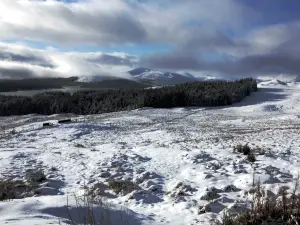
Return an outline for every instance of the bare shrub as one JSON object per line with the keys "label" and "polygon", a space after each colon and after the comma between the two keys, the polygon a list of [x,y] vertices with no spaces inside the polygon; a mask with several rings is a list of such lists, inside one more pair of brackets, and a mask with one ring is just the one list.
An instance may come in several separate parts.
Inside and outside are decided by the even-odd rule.
{"label": "bare shrub", "polygon": [[256,159],[255,155],[251,152],[251,153],[247,155],[247,159],[250,163],[254,163],[256,160]]}
{"label": "bare shrub", "polygon": [[239,144],[235,146],[234,145],[233,152],[235,153],[239,153],[243,154],[247,156],[247,160],[251,163],[254,163],[256,160],[256,156],[255,158],[254,152],[248,145],[248,144],[243,145]]}
{"label": "bare shrub", "polygon": [[255,190],[253,197],[252,207],[248,211],[241,213],[237,215],[232,215],[227,212],[224,213],[222,220],[215,223],[217,225],[273,225],[277,225],[281,224],[288,225],[296,225],[300,224],[300,195],[295,193],[299,186],[299,179],[297,179],[291,194],[288,193],[288,188],[284,187],[280,188],[276,198],[273,197],[265,193],[269,192],[264,191],[259,184],[256,185]]}
{"label": "bare shrub", "polygon": [[25,178],[28,182],[33,183],[38,183],[42,182],[46,180],[46,175],[45,175],[43,170],[37,169],[28,169],[25,174]]}
{"label": "bare shrub", "polygon": [[[103,198],[99,196],[96,200],[94,197],[88,195],[86,192],[83,196],[74,195],[75,201],[75,206],[71,207],[69,204],[69,199],[67,199],[67,216],[71,225],[111,225],[115,224],[122,225],[130,225],[129,218],[129,211],[124,208],[118,209],[119,212],[117,216],[112,210],[116,210],[113,205],[106,202]],[[62,224],[59,220],[60,225]]]}
{"label": "bare shrub", "polygon": [[239,144],[236,146],[234,146],[233,152],[241,153],[245,155],[246,155],[250,154],[251,150],[251,149],[248,145],[248,144],[243,145]]}
{"label": "bare shrub", "polygon": [[34,195],[34,189],[37,187],[31,184],[28,184],[21,180],[14,180],[8,179],[6,180],[0,180],[0,201],[3,201],[15,199],[20,199],[25,197],[29,197]]}

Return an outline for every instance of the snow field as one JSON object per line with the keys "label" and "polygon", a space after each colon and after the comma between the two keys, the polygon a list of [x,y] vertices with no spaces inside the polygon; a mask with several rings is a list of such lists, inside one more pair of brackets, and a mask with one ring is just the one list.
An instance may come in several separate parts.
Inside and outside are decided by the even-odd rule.
{"label": "snow field", "polygon": [[[48,180],[39,187],[42,192],[33,197],[5,202],[0,202],[0,224],[51,224],[66,223],[68,218],[65,209],[68,195],[70,198],[70,208],[75,204],[71,197],[75,193],[80,195],[86,186],[115,206],[111,213],[122,213],[118,207],[126,207],[130,212],[130,224],[173,224],[177,225],[190,224],[212,224],[212,220],[219,217],[226,210],[237,212],[244,210],[250,205],[251,196],[248,191],[252,188],[254,175],[255,183],[259,180],[264,188],[276,193],[281,186],[292,186],[300,167],[299,138],[300,128],[299,109],[300,91],[298,84],[278,85],[271,84],[262,86],[259,92],[253,94],[242,102],[229,107],[207,108],[145,109],[79,117],[75,123],[54,126],[49,128],[41,128],[42,121],[54,121],[54,117],[29,115],[20,117],[1,117],[2,126],[14,125],[16,133],[0,139],[0,178],[23,178],[27,169],[35,168],[44,170]],[[135,183],[139,187],[128,195],[117,194],[109,188],[108,180],[127,180]],[[232,152],[235,145],[247,143],[253,150],[256,157],[256,163],[249,163],[246,156]]]}

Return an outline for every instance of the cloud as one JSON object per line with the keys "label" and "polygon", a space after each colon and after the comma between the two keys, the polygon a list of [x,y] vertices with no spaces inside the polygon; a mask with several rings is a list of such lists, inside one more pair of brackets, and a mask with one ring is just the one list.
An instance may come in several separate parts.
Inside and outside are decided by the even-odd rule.
{"label": "cloud", "polygon": [[[180,46],[172,51],[165,53],[146,55],[141,58],[141,64],[148,67],[154,68],[174,70],[186,70],[203,71],[214,74],[221,74],[224,76],[242,77],[249,76],[255,77],[285,74],[294,75],[300,74],[300,68],[299,64],[300,58],[299,52],[300,48],[300,21],[292,21],[294,22],[283,24],[278,24],[250,30],[243,38],[236,38],[227,36],[222,33],[211,33],[211,36],[199,36],[199,39],[191,40],[184,45]],[[212,56],[216,56],[215,60]],[[205,55],[209,53],[208,57]]]}
{"label": "cloud", "polygon": [[85,60],[94,64],[102,64],[114,66],[125,66],[132,67],[137,64],[138,58],[135,56],[123,53],[110,53],[110,54],[99,52],[79,53],[74,52],[76,53],[67,53],[71,56],[79,57],[80,58],[85,59]]}
{"label": "cloud", "polygon": [[[53,43],[57,46],[84,46],[89,45],[108,48],[113,46],[127,49],[133,46],[137,48],[142,45],[168,45],[172,50],[168,52],[157,52],[153,54],[143,54],[139,57],[124,53],[115,53],[93,52],[84,53],[74,52],[63,52],[58,49],[46,49],[42,50],[4,44],[0,45],[0,65],[8,75],[8,68],[19,70],[24,69],[24,75],[31,71],[34,76],[50,75],[57,76],[110,75],[126,76],[125,72],[135,67],[143,66],[158,69],[175,71],[180,70],[190,70],[200,73],[220,74],[224,76],[256,76],[285,73],[290,74],[299,74],[300,70],[298,65],[300,46],[300,19],[297,12],[293,13],[292,19],[288,21],[288,16],[277,16],[284,21],[274,23],[274,16],[279,10],[286,12],[279,0],[272,1],[274,7],[270,9],[264,4],[257,0],[250,1],[236,0],[161,0],[157,1],[143,0],[84,0],[70,2],[51,0],[0,0],[0,38],[4,39],[29,40],[40,41],[44,43]],[[270,21],[274,24],[265,24],[264,21]],[[268,10],[272,14],[269,19]]]}
{"label": "cloud", "polygon": [[168,0],[136,2],[121,0],[91,0],[68,3],[61,1],[48,0],[44,1],[20,0],[1,0],[0,5],[0,37],[6,38],[23,38],[29,40],[35,40],[52,42],[66,45],[73,44],[90,44],[102,46],[122,45],[148,43],[157,43],[161,44],[172,43],[179,43],[190,38],[191,33],[195,30],[218,29],[224,27],[241,27],[246,25],[252,18],[242,19],[251,14],[251,10],[247,9],[236,1],[232,0],[225,0],[221,1],[215,0],[187,0],[183,1],[175,0]]}
{"label": "cloud", "polygon": [[39,57],[32,54],[28,55],[22,55],[17,53],[1,51],[0,49],[0,60],[5,61],[10,61],[22,63],[29,63],[32,65],[37,65],[43,67],[47,67],[51,68],[56,67],[49,61],[48,61],[42,57]]}
{"label": "cloud", "polygon": [[47,67],[38,66],[26,63],[22,63],[7,61],[0,61],[0,78],[3,79],[21,79],[25,78],[42,77],[56,77],[60,75],[54,69]]}
{"label": "cloud", "polygon": [[211,61],[200,58],[196,58],[191,56],[187,56],[175,55],[172,53],[168,54],[144,57],[141,61],[142,65],[152,68],[156,68],[168,70],[190,70],[198,72],[205,72],[210,74],[219,75],[226,77],[236,77],[234,78],[244,77],[274,76],[283,74],[294,75],[298,75],[300,71],[299,57],[295,58],[294,56],[279,54],[254,55],[242,57],[242,58],[231,60]]}
{"label": "cloud", "polygon": [[54,49],[49,48],[47,49],[36,49],[23,45],[0,43],[0,78],[10,78],[14,79],[34,77],[59,77],[82,76],[107,76],[125,78],[125,77],[130,78],[126,72],[132,68],[131,66],[135,63],[137,59],[135,56],[124,53],[113,53],[109,54],[100,52],[87,53],[73,52],[64,52]]}
{"label": "cloud", "polygon": [[0,36],[8,38],[17,38],[21,37],[32,40],[42,40],[65,44],[72,43],[89,43],[103,45],[118,43],[125,43],[140,42],[146,34],[146,32],[138,20],[128,11],[128,7],[121,1],[114,0],[108,1],[99,1],[100,3],[93,1],[69,3],[56,1],[35,1],[25,0],[21,1],[13,0],[4,0],[0,2],[0,12],[1,16],[0,29]]}

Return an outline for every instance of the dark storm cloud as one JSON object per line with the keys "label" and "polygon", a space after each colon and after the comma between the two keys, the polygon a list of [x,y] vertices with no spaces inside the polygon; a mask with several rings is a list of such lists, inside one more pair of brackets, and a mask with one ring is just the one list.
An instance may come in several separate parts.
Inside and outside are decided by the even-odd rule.
{"label": "dark storm cloud", "polygon": [[90,62],[98,64],[98,63],[102,64],[119,66],[121,65],[130,66],[130,67],[134,65],[133,61],[137,60],[136,57],[128,55],[125,57],[121,57],[113,55],[105,54],[95,54],[91,56],[86,56],[86,58],[85,59]]}
{"label": "dark storm cloud", "polygon": [[32,1],[0,0],[0,12],[2,19],[0,22],[0,36],[8,38],[17,38],[21,37],[25,39],[47,41],[63,44],[93,44],[103,46],[134,44],[156,44],[179,43],[184,39],[190,39],[194,24],[202,24],[200,29],[204,32],[208,27],[213,29],[224,26],[241,26],[243,23],[240,15],[245,15],[249,16],[245,7],[233,0],[224,0],[221,2],[218,0],[199,0],[173,1],[165,0],[152,2],[150,1],[135,3],[123,0],[99,0],[79,1],[74,3],[70,3],[54,1]]}
{"label": "dark storm cloud", "polygon": [[143,57],[142,57],[140,62],[143,67],[152,68],[165,69],[163,68],[174,70],[181,70],[179,69],[185,70],[189,69],[193,70],[197,70],[202,66],[198,59],[194,58],[195,57],[185,55],[185,56],[180,54],[180,53],[173,52],[169,54],[155,54]]}
{"label": "dark storm cloud", "polygon": [[[75,14],[67,9],[65,9],[64,12],[56,12],[60,14],[58,16],[70,22],[69,26],[77,26],[77,29],[73,31],[65,30],[67,31],[45,29],[41,28],[39,32],[39,36],[43,39],[48,40],[54,40],[57,42],[66,44],[73,43],[94,43],[102,45],[107,45],[121,43],[136,43],[143,42],[146,36],[146,32],[142,26],[137,22],[139,21],[134,20],[132,16],[124,14],[116,14],[112,15],[108,14],[92,15],[88,12],[84,13],[79,13]],[[30,32],[27,36],[32,36],[32,32],[37,32],[34,30],[26,30],[23,32]]]}
{"label": "dark storm cloud", "polygon": [[225,60],[214,62],[198,58],[191,57],[172,54],[166,54],[162,55],[151,56],[143,58],[142,63],[145,66],[153,68],[161,68],[159,69],[167,68],[171,70],[184,70],[207,71],[214,72],[220,74],[224,74],[229,76],[244,77],[248,77],[250,76],[255,77],[262,74],[268,74],[279,75],[280,73],[296,75],[294,74],[300,74],[300,58],[296,58],[293,56],[277,54],[259,55],[255,55],[243,57],[239,59],[231,60]]}
{"label": "dark storm cloud", "polygon": [[221,72],[221,71],[238,76],[240,75],[249,76],[255,76],[258,74],[278,74],[282,73],[287,74],[300,74],[300,66],[299,62],[300,58],[295,58],[294,56],[279,54],[269,54],[267,55],[257,55],[247,56],[243,58],[239,59],[234,62],[230,62],[228,63],[224,62],[217,64],[211,66],[216,66],[210,69],[215,69]]}
{"label": "dark storm cloud", "polygon": [[197,30],[199,31],[193,31],[188,39],[183,41],[180,46],[179,46],[177,51],[180,51],[190,53],[197,52],[205,50],[212,50],[225,47],[234,47],[238,45],[238,44],[227,35],[220,31],[208,32],[208,33],[201,31]]}
{"label": "dark storm cloud", "polygon": [[269,74],[278,75],[282,73],[294,75],[300,74],[300,22],[293,22],[289,24],[281,24],[253,30],[246,35],[243,39],[230,37],[221,32],[217,32],[209,36],[202,35],[197,38],[188,40],[176,49],[167,53],[153,54],[142,57],[141,62],[142,66],[154,68],[174,70],[187,70],[206,71],[214,73],[223,74],[230,76],[256,76],[264,74]]}
{"label": "dark storm cloud", "polygon": [[51,62],[40,56],[36,55],[24,55],[16,53],[10,52],[1,52],[1,49],[0,51],[0,60],[6,60],[14,62],[27,63],[33,65],[37,65],[43,67],[53,68],[56,66],[52,64],[51,63]]}
{"label": "dark storm cloud", "polygon": [[[122,43],[139,43],[145,41],[147,34],[146,30],[137,18],[121,4],[117,5],[118,1],[103,4],[81,3],[68,4],[63,2],[53,2],[49,5],[48,2],[30,1],[25,4],[13,1],[4,0],[3,6],[0,5],[3,9],[3,16],[9,19],[0,21],[0,35],[10,37],[16,37],[20,36],[27,39],[40,40],[44,40],[63,44],[82,43],[89,43],[101,45],[108,45]],[[10,22],[8,10],[12,10],[12,12],[17,13],[22,12],[22,16],[26,15],[24,22],[16,23]],[[106,4],[110,5],[106,11],[105,8]]]}
{"label": "dark storm cloud", "polygon": [[101,34],[96,34],[96,37],[99,36],[99,38],[103,39],[104,43],[111,43],[109,42],[118,43],[138,43],[144,41],[146,37],[146,31],[139,22],[131,15],[124,13],[113,14],[105,13],[98,15],[97,14],[93,15],[89,13],[74,14],[74,13],[63,14],[64,18],[69,15],[66,19],[68,21],[73,21],[78,27],[82,27],[86,33],[85,37],[89,38],[88,34],[91,32],[91,34],[99,32]]}

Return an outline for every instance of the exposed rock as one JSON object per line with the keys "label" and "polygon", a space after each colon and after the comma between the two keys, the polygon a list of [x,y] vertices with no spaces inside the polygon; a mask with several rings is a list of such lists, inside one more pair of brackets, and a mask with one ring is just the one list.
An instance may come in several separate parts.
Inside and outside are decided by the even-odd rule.
{"label": "exposed rock", "polygon": [[222,166],[222,165],[219,161],[215,160],[213,161],[207,162],[206,165],[206,169],[217,170],[221,168]]}
{"label": "exposed rock", "polygon": [[184,182],[179,182],[172,191],[171,190],[170,196],[174,198],[177,198],[181,196],[188,196],[192,194],[194,192],[198,190],[194,188],[187,184],[182,183]]}
{"label": "exposed rock", "polygon": [[137,175],[133,180],[135,183],[139,184],[145,181],[146,180],[156,178],[159,176],[157,174],[153,172],[146,171],[144,172],[143,172]]}
{"label": "exposed rock", "polygon": [[222,191],[227,192],[236,192],[241,190],[236,187],[237,186],[232,185],[228,185],[224,187],[223,186]]}
{"label": "exposed rock", "polygon": [[207,174],[204,179],[209,179],[213,177],[215,177],[211,174]]}
{"label": "exposed rock", "polygon": [[111,173],[107,171],[103,171],[102,173],[101,171],[100,177],[105,178],[107,178],[111,176]]}
{"label": "exposed rock", "polygon": [[204,195],[199,199],[204,200],[210,201],[218,198],[221,196],[218,193],[221,191],[219,190],[214,187],[207,189]]}
{"label": "exposed rock", "polygon": [[203,214],[209,212],[218,213],[222,211],[225,207],[224,205],[218,202],[211,202],[203,206],[200,206],[198,210],[198,214]]}
{"label": "exposed rock", "polygon": [[206,162],[210,161],[215,160],[212,156],[211,158],[211,155],[205,152],[201,152],[201,153],[193,157],[192,160],[193,163],[199,163]]}

